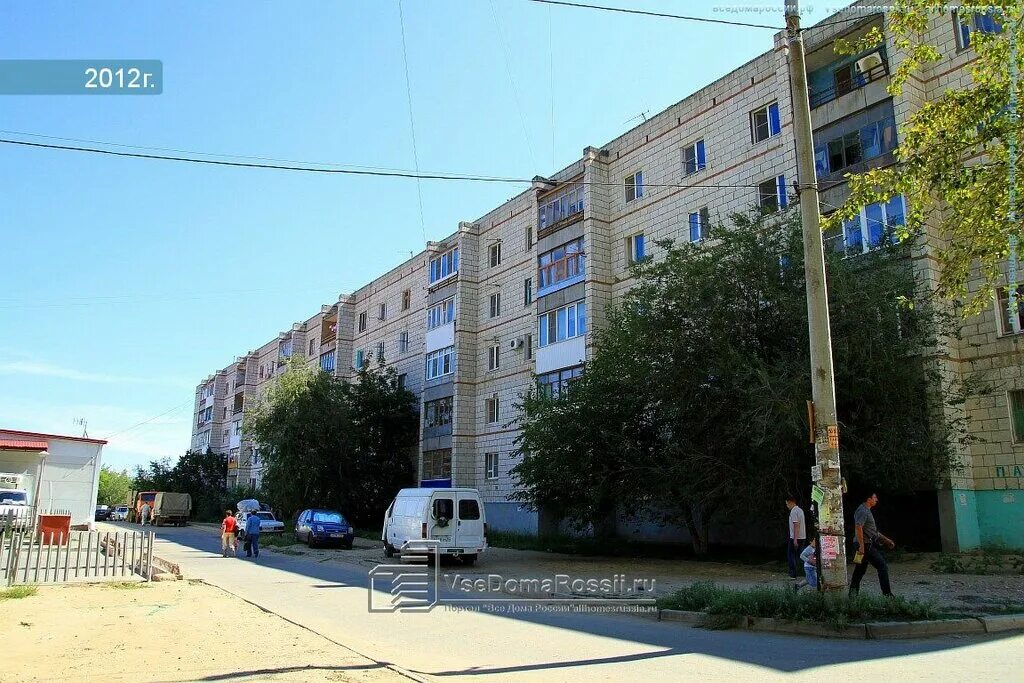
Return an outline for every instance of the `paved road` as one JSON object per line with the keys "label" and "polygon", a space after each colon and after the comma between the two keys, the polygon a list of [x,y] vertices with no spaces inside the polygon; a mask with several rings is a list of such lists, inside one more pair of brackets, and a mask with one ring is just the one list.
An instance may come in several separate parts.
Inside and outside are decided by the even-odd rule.
{"label": "paved road", "polygon": [[376,661],[385,662],[419,679],[590,681],[667,680],[683,677],[707,680],[821,680],[825,675],[835,680],[959,680],[1020,681],[1024,636],[997,638],[950,637],[916,641],[845,641],[734,631],[707,631],[635,616],[558,613],[504,615],[435,609],[428,613],[381,614],[368,612],[367,574],[363,568],[267,552],[257,562],[220,557],[218,536],[208,528],[159,528],[155,553],[180,565],[187,577],[199,578],[306,627]]}

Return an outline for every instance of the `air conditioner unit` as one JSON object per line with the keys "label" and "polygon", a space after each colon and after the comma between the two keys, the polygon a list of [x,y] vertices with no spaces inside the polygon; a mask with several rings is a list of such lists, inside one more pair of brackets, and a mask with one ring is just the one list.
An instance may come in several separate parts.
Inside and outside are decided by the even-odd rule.
{"label": "air conditioner unit", "polygon": [[514,338],[509,341],[509,347],[512,351],[520,348],[524,345],[524,341],[522,337],[517,337],[519,338]]}
{"label": "air conditioner unit", "polygon": [[856,70],[860,73],[866,73],[883,64],[881,56],[879,52],[874,52],[857,60],[855,64]]}

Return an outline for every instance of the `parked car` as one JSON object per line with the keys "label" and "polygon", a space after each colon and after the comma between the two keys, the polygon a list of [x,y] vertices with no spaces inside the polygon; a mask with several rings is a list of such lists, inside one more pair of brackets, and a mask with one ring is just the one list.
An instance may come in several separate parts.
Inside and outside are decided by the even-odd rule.
{"label": "parked car", "polygon": [[253,514],[258,516],[260,520],[260,534],[279,534],[284,532],[285,528],[284,523],[276,519],[272,512],[268,511],[260,510],[258,511],[241,511],[235,515],[238,527],[242,533],[239,535],[244,536],[244,531],[248,516]]}
{"label": "parked car", "polygon": [[126,521],[128,517],[129,510],[129,506],[125,505],[119,505],[113,509],[110,515],[110,519],[113,521]]}
{"label": "parked car", "polygon": [[308,509],[303,511],[298,515],[295,526],[295,532],[296,540],[306,543],[310,548],[318,544],[338,544],[347,549],[351,549],[353,544],[354,530],[341,513],[336,511],[324,509]]}
{"label": "parked car", "polygon": [[408,543],[424,539],[437,540],[439,554],[460,558],[466,565],[472,565],[487,548],[486,537],[487,526],[482,502],[478,490],[469,488],[453,488],[441,489],[412,488],[401,490],[386,511],[382,535],[386,557],[400,554]]}
{"label": "parked car", "polygon": [[95,521],[105,521],[110,519],[111,515],[111,511],[109,506],[105,505],[97,505],[95,512]]}

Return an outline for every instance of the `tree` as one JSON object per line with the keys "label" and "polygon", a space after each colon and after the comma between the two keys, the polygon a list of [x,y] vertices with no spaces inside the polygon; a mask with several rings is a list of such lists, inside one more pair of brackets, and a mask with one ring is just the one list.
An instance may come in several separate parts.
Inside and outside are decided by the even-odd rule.
{"label": "tree", "polygon": [[[809,443],[805,399],[811,396],[800,224],[794,211],[780,223],[763,216],[734,216],[732,228],[712,228],[708,240],[680,245],[658,242],[665,254],[635,266],[636,285],[610,313],[607,328],[596,332],[595,352],[584,374],[556,398],[534,391],[523,398],[519,446],[528,456],[514,471],[524,485],[514,497],[533,506],[551,509],[579,526],[599,530],[609,515],[642,512],[687,527],[697,554],[708,553],[711,521],[727,515],[740,515],[747,523],[768,517],[786,492],[808,489],[813,453]],[[845,476],[893,491],[912,491],[936,484],[954,466],[953,444],[964,435],[962,425],[942,414],[936,365],[928,358],[938,334],[955,334],[955,321],[920,294],[911,309],[898,303],[916,292],[913,272],[903,244],[849,260],[830,253],[828,261],[838,404]],[[959,393],[947,400],[960,403]]]}
{"label": "tree", "polygon": [[190,494],[193,504],[192,518],[207,521],[219,519],[225,509],[223,499],[226,477],[226,462],[224,456],[207,448],[206,452],[187,451],[172,466],[169,459],[152,460],[147,467],[137,467],[133,484],[134,490],[145,491],[170,491]]}
{"label": "tree", "polygon": [[130,503],[129,497],[132,489],[132,480],[126,471],[116,471],[105,465],[101,469],[99,476],[97,504],[112,506]]}
{"label": "tree", "polygon": [[249,438],[260,445],[260,452],[265,461],[264,487],[279,508],[288,513],[310,506],[336,507],[357,524],[380,522],[384,511],[398,489],[413,484],[414,470],[411,452],[417,441],[418,418],[414,394],[399,386],[397,373],[391,368],[361,371],[355,383],[340,382],[326,373],[293,363],[248,416],[243,426]]}
{"label": "tree", "polygon": [[[901,194],[907,199],[906,225],[901,238],[921,232],[930,217],[941,229],[944,239],[935,251],[940,267],[938,291],[946,297],[967,300],[966,312],[976,312],[991,301],[992,288],[1001,283],[1011,233],[1021,238],[1020,208],[1017,223],[1009,224],[1009,139],[1017,141],[1016,197],[1019,206],[1024,194],[1024,165],[1021,160],[1024,120],[1009,108],[1011,78],[1009,40],[1012,33],[1018,42],[1017,69],[1024,72],[1024,44],[1021,19],[1024,7],[1018,0],[997,0],[958,9],[960,19],[970,21],[979,13],[991,11],[1003,29],[1000,33],[970,32],[970,48],[977,54],[969,69],[974,83],[966,90],[948,90],[913,113],[901,129],[896,165],[850,176],[851,196],[841,209],[824,220],[823,228],[837,228],[865,205]],[[949,6],[929,0],[904,0],[887,16],[896,47],[906,55],[896,68],[890,81],[889,92],[897,96],[912,75],[940,59],[939,50],[925,38],[929,23],[936,15],[949,17]],[[851,55],[882,43],[881,31],[874,28],[866,37],[853,43],[838,40],[835,51]],[[980,275],[983,284],[977,289],[968,287],[973,276]]]}

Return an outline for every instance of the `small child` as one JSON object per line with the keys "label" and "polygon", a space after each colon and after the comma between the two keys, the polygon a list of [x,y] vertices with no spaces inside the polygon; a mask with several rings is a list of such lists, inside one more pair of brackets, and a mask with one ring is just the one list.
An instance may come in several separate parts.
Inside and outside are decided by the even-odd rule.
{"label": "small child", "polygon": [[816,538],[810,538],[807,547],[800,553],[800,558],[804,563],[805,578],[794,585],[794,590],[798,591],[804,586],[809,586],[813,588],[817,588],[816,558]]}

